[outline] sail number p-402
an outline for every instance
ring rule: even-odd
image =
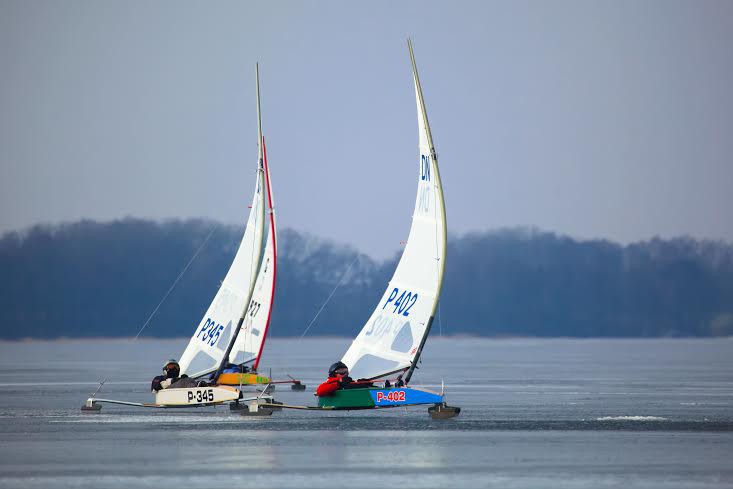
[[[393,313],[404,316],[409,316],[409,311],[415,304],[418,298],[418,294],[403,290],[401,294],[399,289],[395,287],[391,292],[382,308],[384,310],[390,304],[393,309]]]
[[[412,388],[392,388],[394,389],[375,390],[371,390],[370,394],[374,402],[375,406],[384,406],[407,405],[438,403],[443,402],[442,395],[424,390]]]
[[[377,392],[377,404],[383,401],[396,402],[405,402],[405,390],[399,391],[390,391],[386,393],[382,392],[381,391]]]

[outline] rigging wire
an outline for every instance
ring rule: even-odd
[[[441,310],[440,301],[438,304],[438,316],[439,322],[438,320],[439,328],[439,337],[442,338],[442,327]]]
[[[203,242],[199,247],[186,265],[175,280],[166,293],[147,319],[132,341],[135,342],[170,294],[174,289],[180,280],[203,249],[213,234],[219,226],[219,223],[215,223]]]
[[[308,325],[302,334],[299,340],[302,340],[316,320],[322,311],[331,299],[354,264],[358,261],[359,256],[358,254],[352,262],[342,274],[333,290]]]
[[[438,203],[439,191],[442,192],[442,190],[438,188],[438,185],[433,185],[435,191],[434,194],[434,210],[435,232],[435,246],[436,252],[439,252],[438,225]],[[442,337],[442,322],[441,317],[440,300],[437,305],[438,311],[439,337]],[[440,257],[436,257],[436,271],[439,282],[440,280],[440,270],[441,264],[439,263]],[[433,147],[431,149],[431,158],[436,166],[437,168],[437,156]],[[445,255],[447,255],[447,250],[443,250]]]

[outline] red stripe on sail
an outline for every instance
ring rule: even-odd
[[[273,246],[273,276],[270,305],[268,312],[268,316],[263,334],[263,337],[258,354],[253,365],[253,370],[256,371],[258,366],[268,332],[274,300],[277,266],[277,247],[275,231],[274,212],[272,205],[271,186],[270,181],[269,170],[267,162],[265,139],[263,135],[262,139],[263,153],[263,161],[265,169],[265,176],[267,189],[268,203],[270,210],[270,229]]]

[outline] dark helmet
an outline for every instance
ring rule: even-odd
[[[329,378],[330,377],[335,377],[337,373],[337,371],[345,369],[345,375],[348,375],[348,368],[343,362],[339,361],[330,366],[328,373]]]
[[[178,363],[175,359],[169,359],[162,368],[168,378],[178,378],[180,371],[180,367]]]

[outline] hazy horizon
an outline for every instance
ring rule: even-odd
[[[604,241],[623,246],[647,242],[657,239],[673,240],[678,239],[694,239],[701,242],[719,242],[733,246],[733,239],[697,237],[690,234],[681,234],[670,236],[655,235],[625,242],[603,237],[581,237],[555,230],[541,228],[536,226],[525,226],[517,225],[483,229],[468,230],[461,232],[456,232],[449,230],[448,239],[459,239],[468,235],[500,233],[507,231],[514,231],[543,234],[548,233],[567,238],[580,242],[587,242]],[[155,219],[132,216],[125,216],[106,220],[83,218],[72,221],[48,222],[38,222],[22,228],[0,231],[0,239],[11,233],[26,234],[36,227],[48,227],[57,229],[64,226],[76,224],[85,221],[90,221],[100,224],[130,220],[139,220],[162,224],[171,221],[177,221],[184,222],[189,220],[207,222],[220,227],[228,227],[244,229],[244,223],[218,221],[210,217],[172,217]],[[339,246],[345,246],[378,261],[389,260],[401,253],[403,248],[402,244],[387,252],[379,255],[371,254],[357,243],[352,243],[338,237],[328,237],[315,234],[309,231],[290,226],[285,228],[279,226],[278,233],[290,230]]]

